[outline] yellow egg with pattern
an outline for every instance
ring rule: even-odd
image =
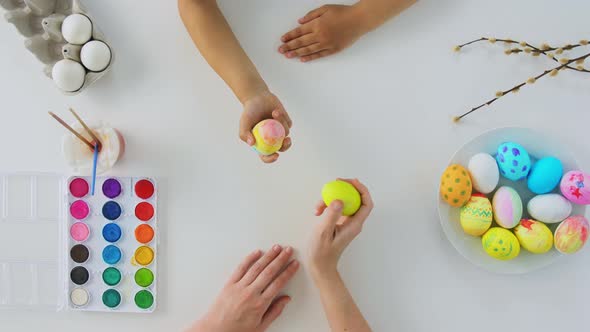
[[[446,169],[441,178],[440,189],[440,193],[443,200],[453,207],[460,207],[466,204],[471,197],[472,191],[472,181],[469,172],[463,166],[456,164],[452,164]]]
[[[474,236],[480,236],[486,232],[491,226],[493,218],[492,206],[490,200],[482,194],[474,194],[470,199],[468,203],[461,208],[460,213],[460,223],[465,233]]]
[[[515,226],[514,232],[521,246],[528,251],[535,254],[542,254],[548,252],[553,246],[553,235],[550,229],[543,223],[530,219],[522,219],[516,227]]]
[[[482,245],[485,252],[493,258],[500,260],[511,260],[518,256],[520,252],[520,245],[516,236],[509,230],[499,227],[492,227],[482,236]]]

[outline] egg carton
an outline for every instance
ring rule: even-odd
[[[65,58],[80,62],[80,52],[82,45],[74,45],[66,42],[61,33],[61,24],[68,15],[75,14],[82,14],[88,17],[92,23],[92,40],[99,40],[109,44],[105,39],[103,33],[98,29],[94,19],[90,16],[80,0],[0,0],[0,6],[6,11],[4,18],[15,26],[16,30],[26,39],[24,43],[26,48],[41,62],[45,65],[44,74],[52,80],[52,69],[55,63]],[[86,70],[85,81],[81,88],[73,92],[61,91],[67,95],[75,95],[81,92],[105,74],[111,67],[114,59],[114,55],[111,47],[111,59],[109,64],[102,72],[93,72]]]

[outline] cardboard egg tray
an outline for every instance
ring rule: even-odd
[[[44,70],[46,76],[52,79],[52,69],[56,62],[65,58],[74,60],[79,62],[79,57],[81,45],[68,44],[63,38],[61,31],[61,24],[67,15],[78,13],[87,16],[92,22],[92,40],[99,40],[109,44],[97,27],[95,20],[90,16],[79,0],[0,0],[0,5],[5,11],[4,18],[15,27],[18,33],[25,37],[25,47],[41,62],[45,65]],[[75,95],[81,92],[105,74],[112,65],[114,57],[111,47],[111,61],[105,70],[98,72],[86,71],[85,82],[79,90],[72,92],[62,92],[67,95]]]

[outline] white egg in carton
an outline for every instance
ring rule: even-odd
[[[67,95],[75,95],[81,92],[107,72],[113,63],[113,54],[103,35],[79,0],[0,0],[0,6],[7,11],[4,15],[5,19],[14,25],[19,33],[26,38],[25,47],[32,53],[45,65],[44,71],[47,76],[53,80],[61,91]]]

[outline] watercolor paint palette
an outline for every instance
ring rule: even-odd
[[[72,310],[150,313],[157,307],[157,292],[157,189],[155,180],[150,178],[116,177],[98,177],[94,196],[90,192],[90,177],[72,177],[65,179],[61,176],[50,174],[0,174],[0,309],[53,310],[68,309]]]
[[[138,312],[152,312],[156,305],[156,266],[157,220],[155,211],[157,196],[154,179],[124,177],[98,178],[94,195],[90,193],[91,177],[73,177],[68,180],[68,247],[69,256],[67,265],[68,277],[68,304],[71,309],[95,311]]]

